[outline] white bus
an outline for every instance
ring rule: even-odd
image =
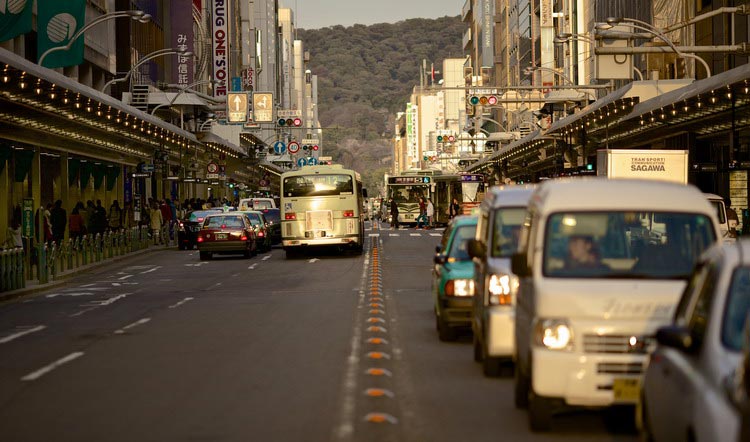
[[[363,203],[367,193],[362,187],[360,175],[356,171],[345,169],[341,165],[307,166],[295,171],[286,172],[281,175],[281,211],[282,245],[289,258],[306,247],[313,246],[333,246],[352,249],[359,254],[364,250],[364,218]]]

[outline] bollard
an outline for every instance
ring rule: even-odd
[[[25,272],[26,260],[25,254],[23,248],[18,248],[15,250],[16,254],[16,282],[14,285],[15,288],[24,288],[26,284]]]
[[[6,251],[0,251],[0,292],[11,290],[10,277],[11,276],[10,269],[10,254]]]
[[[56,277],[57,265],[56,266],[57,261],[58,249],[57,245],[53,242],[48,250],[49,252],[47,260],[47,274],[53,281]]]
[[[37,245],[38,250],[37,273],[39,284],[45,284],[48,282],[47,265],[47,247],[46,243],[41,243]]]

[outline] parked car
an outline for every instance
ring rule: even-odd
[[[271,239],[271,242],[273,245],[280,244],[282,240],[281,234],[281,230],[280,209],[276,208],[269,208],[260,210],[263,214],[268,224],[268,228]]]
[[[177,237],[178,249],[181,250],[192,249],[197,246],[197,240],[198,234],[205,219],[208,215],[216,213],[221,213],[222,209],[213,209],[209,210],[201,210],[188,212],[183,219],[178,220],[177,231]]]
[[[517,254],[512,256],[512,272],[519,277],[515,327],[516,332],[515,403],[518,407],[528,406],[529,425],[533,431],[549,431],[554,413],[576,407],[592,408],[626,404],[635,408],[650,341],[659,327],[668,324],[692,270],[702,253],[720,239],[716,212],[701,192],[693,186],[664,182],[629,179],[578,178],[549,180],[539,184],[531,195]]]
[[[476,216],[460,216],[453,219],[443,234],[440,245],[436,249],[437,253],[434,258],[434,262],[432,286],[436,324],[440,340],[447,341],[456,339],[458,328],[470,328],[471,321],[472,298],[474,294],[473,265],[468,253],[468,241],[475,236],[477,220]]]
[[[227,212],[218,214],[211,214],[206,217],[198,234],[197,240],[200,259],[205,260],[211,259],[214,254],[243,254],[247,259],[257,252],[256,234],[251,222],[246,215],[238,212]]]
[[[238,211],[238,213],[244,213],[250,221],[255,231],[256,237],[256,247],[259,252],[265,252],[271,250],[272,246],[268,223],[262,212],[253,210],[247,210],[245,211]]]
[[[483,371],[486,376],[498,376],[515,358],[514,331],[516,295],[518,287],[518,278],[511,272],[511,256],[517,251],[520,233],[526,214],[528,200],[535,186],[500,186],[490,188],[479,208],[478,222],[476,236],[469,244],[469,253],[474,263],[474,281],[476,292],[473,298],[472,321],[474,356],[475,361],[482,362]]]
[[[742,241],[732,245],[716,246],[706,253],[697,265],[677,307],[672,324],[659,329],[656,334],[657,344],[644,375],[641,406],[643,431],[648,438],[657,441],[737,441],[740,427],[740,414],[735,391],[735,369],[740,365],[745,337],[743,333],[746,319],[750,311],[750,241]]]

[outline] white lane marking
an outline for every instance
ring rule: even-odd
[[[74,297],[81,296],[92,296],[96,294],[97,293],[89,292],[71,292],[67,293],[53,293],[45,296],[48,298],[53,298],[59,296],[70,296]]]
[[[145,274],[153,272],[161,268],[161,266],[157,266],[153,268],[142,272],[139,273],[141,274]]]
[[[252,264],[252,265],[248,267],[248,270],[254,270],[258,264],[256,263]]]
[[[378,233],[371,233],[370,232],[369,237],[378,237],[381,235]]]
[[[187,264],[183,264],[186,266],[200,267],[200,266],[209,264],[209,262],[202,261],[202,262]]]
[[[428,235],[435,237],[440,237],[443,235],[439,233],[431,233]]]
[[[112,283],[113,288],[114,287],[118,287],[122,285],[119,283]]]
[[[271,258],[273,256],[271,255],[267,255],[263,257],[262,260],[265,261]]]
[[[233,274],[230,276],[235,277],[240,276],[240,273],[235,273],[237,274]]]
[[[37,332],[45,329],[46,326],[41,325],[36,327],[28,328],[24,330],[0,339],[0,344],[4,344],[12,341],[25,335]],[[16,327],[19,328],[21,327]]]
[[[50,372],[59,367],[80,357],[85,354],[82,352],[74,352],[50,364],[21,378],[22,381],[33,381]]]
[[[308,261],[310,263],[314,263],[321,260],[317,259],[319,258],[313,258]]]
[[[208,288],[207,290],[211,290],[212,289],[217,288],[223,284],[221,282],[217,282],[219,283],[216,283]]]
[[[120,329],[115,331],[114,333],[117,334],[124,334],[126,330],[130,329],[137,326],[144,324],[150,321],[152,319],[150,318],[143,318],[139,320]]]
[[[171,306],[168,307],[171,309],[173,309],[178,307],[194,299],[195,298],[189,297],[188,297]]]
[[[396,233],[394,235],[394,233],[390,233],[389,236],[392,237],[398,237],[401,235]]]
[[[410,236],[413,237],[420,237],[423,236],[419,233],[410,233]]]
[[[135,275],[130,274],[132,275],[128,275],[118,278],[120,280],[124,280],[134,276]]]
[[[95,300],[85,304],[81,305],[81,307],[87,307],[80,311],[69,316],[70,317],[77,317],[102,306],[110,305],[117,301],[126,297],[133,293],[125,293],[103,300]]]
[[[107,287],[88,287],[90,288],[86,288],[85,292],[94,291],[105,291],[110,289]],[[77,292],[76,291],[80,289],[78,289],[72,288],[74,289],[67,289],[63,290],[63,293]]]
[[[70,318],[80,316],[88,312],[97,308],[98,308],[98,306],[94,306],[80,311],[69,316]]]
[[[79,286],[79,288],[82,288],[91,287],[95,285],[95,283],[90,283],[92,284],[87,284]]]

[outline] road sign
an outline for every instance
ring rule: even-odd
[[[219,174],[217,173],[207,173],[206,175],[206,179],[219,179]]]
[[[284,142],[282,141],[277,141],[273,146],[274,152],[278,155],[284,154],[286,150],[286,146]]]
[[[307,144],[312,145],[319,144],[319,140],[316,138],[306,138],[301,140],[301,144]]]
[[[34,200],[25,198],[23,201],[22,224],[23,226],[23,237],[28,238],[32,237],[34,234],[34,214],[33,216],[34,208]]]
[[[244,92],[238,92],[236,93],[229,93],[227,96],[227,121],[230,123],[245,123],[248,119],[248,95]]]
[[[219,166],[217,163],[213,162],[209,162],[207,165],[206,169],[207,173],[212,174],[217,174],[219,171]]]
[[[262,92],[264,93],[253,93],[253,100],[254,120],[255,122],[266,123],[274,122],[273,111],[273,93]]]
[[[297,161],[297,165],[300,167],[304,166],[308,163],[307,162],[305,158],[299,158]]]
[[[298,152],[300,148],[300,147],[299,143],[292,141],[294,142],[290,142],[288,146],[289,153],[294,154]]]
[[[141,172],[154,172],[155,170],[155,168],[154,164],[144,164],[143,163]]]
[[[309,157],[307,160],[307,164],[310,165],[317,165],[318,163],[318,159],[314,157]]]
[[[323,161],[332,161],[332,157],[330,156],[321,156],[317,159],[322,162]]]
[[[301,110],[291,109],[283,109],[277,111],[277,117],[280,118],[289,118],[300,117],[303,115],[302,114]]]

